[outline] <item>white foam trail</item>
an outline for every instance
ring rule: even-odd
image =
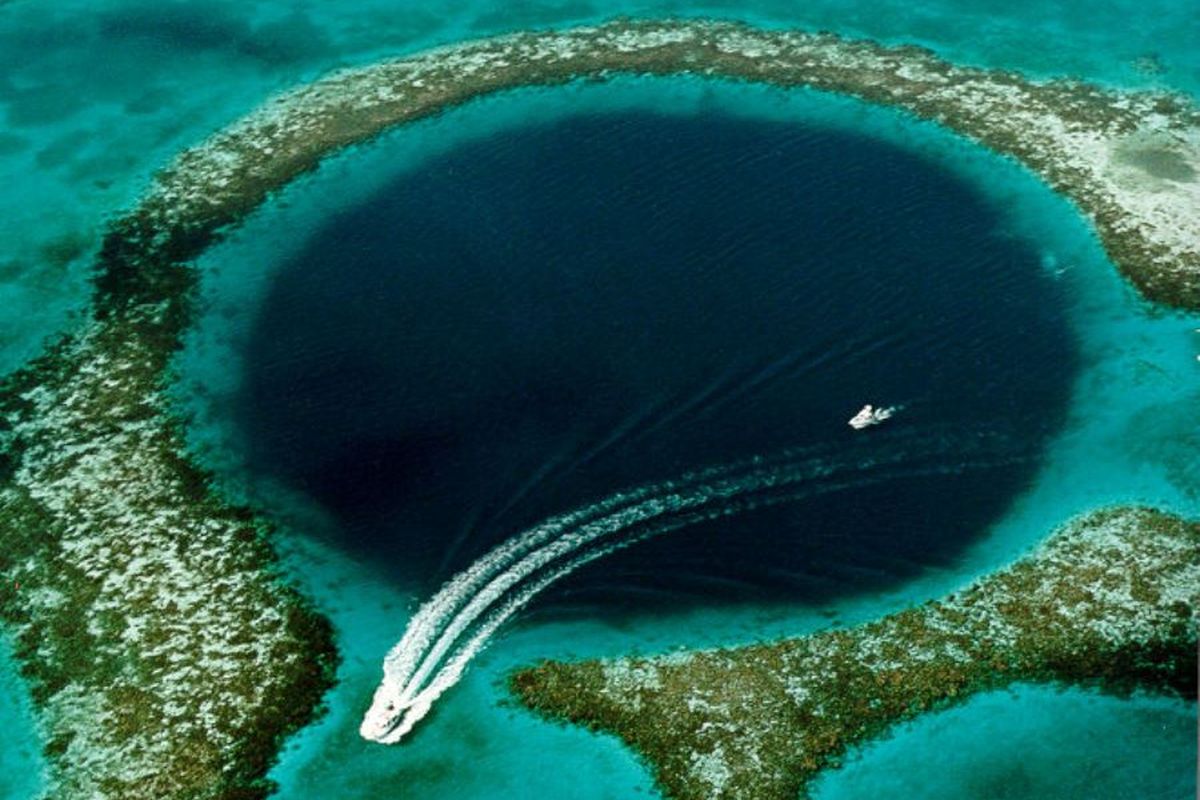
[[[728,507],[720,509],[712,509],[710,513],[670,519],[646,532],[575,556],[557,567],[546,570],[520,588],[488,615],[466,642],[456,643],[455,637],[477,620],[477,613],[468,620],[464,611],[463,625],[456,625],[457,633],[446,632],[439,645],[444,641],[448,646],[430,652],[421,671],[411,679],[410,685],[419,687],[416,693],[408,692],[407,709],[393,729],[375,741],[386,744],[398,743],[430,711],[434,702],[446,691],[458,682],[470,661],[482,651],[494,633],[510,618],[530,602],[538,594],[550,585],[590,562],[650,536],[736,512]],[[451,656],[424,688],[420,688],[428,674],[452,646],[458,643]],[[773,498],[777,503],[795,498]]]
[[[680,479],[617,493],[602,501],[549,519],[511,538],[479,559],[464,571],[456,575],[422,606],[410,622],[401,640],[385,657],[385,673],[395,681],[407,682],[415,669],[414,655],[423,652],[437,632],[496,575],[507,569],[524,555],[550,541],[564,531],[649,497],[746,468],[748,464],[766,464],[771,462],[760,458],[730,466],[703,470]]]
[[[756,459],[732,467],[707,470],[681,479],[614,495],[604,501],[549,520],[505,542],[447,583],[412,619],[400,642],[390,651],[384,662],[384,678],[360,729],[363,737],[386,743],[398,742],[431,709],[433,701],[458,681],[470,660],[482,649],[495,631],[546,587],[590,561],[656,533],[814,493],[851,488],[901,476],[887,472],[863,473],[881,466],[893,466],[911,460],[911,453],[886,459],[836,464],[818,460]],[[906,477],[960,471],[973,465],[960,464],[900,471]],[[840,472],[851,472],[852,479],[820,485],[817,481]],[[629,530],[634,534],[615,541],[605,541]],[[757,495],[790,487],[787,493],[763,496]]]

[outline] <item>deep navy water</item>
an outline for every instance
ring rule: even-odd
[[[849,466],[891,452],[914,469],[938,464],[958,473],[898,476],[690,527],[610,556],[574,577],[541,607],[656,609],[666,604],[779,595],[811,602],[894,584],[933,564],[947,564],[987,528],[1032,477],[1041,443],[1060,426],[1078,362],[1059,286],[1028,241],[1006,233],[1002,209],[936,162],[883,141],[810,124],[739,118],[714,112],[685,116],[629,111],[585,115],[493,135],[424,161],[354,208],[333,216],[272,282],[247,347],[235,414],[253,471],[281,479],[319,503],[337,519],[336,545],[358,553],[401,583],[426,593],[496,543],[540,519],[632,486],[791,447]],[[893,421],[856,433],[845,421],[866,402],[903,406]],[[971,466],[982,440],[999,465]]]

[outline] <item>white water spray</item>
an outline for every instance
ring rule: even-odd
[[[837,463],[825,458],[799,458],[794,452],[770,459],[758,458],[615,494],[597,503],[552,518],[504,542],[446,583],[411,619],[400,641],[384,659],[384,676],[359,730],[364,738],[388,744],[400,741],[430,710],[438,697],[458,682],[470,661],[485,647],[494,633],[544,589],[587,563],[650,536],[708,520],[816,494],[854,488],[891,479],[960,471],[977,466],[995,466],[1015,460],[904,468],[914,460],[940,454],[939,448],[922,447],[890,457]]]

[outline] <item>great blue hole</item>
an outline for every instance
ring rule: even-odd
[[[1037,470],[1037,454],[1062,421],[1078,359],[1060,288],[1041,266],[1036,244],[1009,235],[1003,210],[937,162],[885,141],[816,125],[700,113],[689,116],[624,111],[578,116],[493,135],[431,158],[328,222],[280,272],[260,310],[245,356],[245,377],[234,413],[252,470],[284,481],[329,511],[337,523],[337,545],[370,561],[400,584],[426,594],[493,545],[545,517],[608,496],[616,490],[791,447],[848,466],[887,456],[911,468],[870,472],[823,493],[683,528],[599,560],[558,586],[539,606],[543,610],[659,611],[683,605],[777,598],[813,603],[895,585],[929,566],[949,564],[1004,511]],[[904,406],[887,424],[856,433],[845,423],[865,403]]]

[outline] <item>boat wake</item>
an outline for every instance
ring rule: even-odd
[[[598,502],[553,517],[508,539],[451,579],[413,615],[401,639],[384,658],[382,680],[359,729],[363,738],[386,744],[399,742],[428,713],[437,699],[458,682],[472,659],[485,647],[498,629],[547,587],[590,562],[652,536],[707,521],[825,493],[854,489],[893,480],[997,467],[1028,460],[1028,456],[1014,452],[1006,437],[987,434],[941,436],[926,432],[891,438],[885,453],[867,456],[818,450],[790,451],[694,472],[675,479],[618,492]]]

